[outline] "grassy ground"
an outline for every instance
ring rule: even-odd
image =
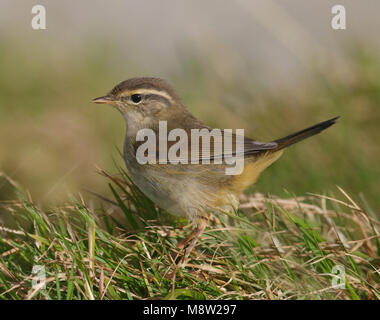
[[[2,209],[18,221],[18,226],[12,229],[0,226],[0,299],[216,299],[380,299],[380,222],[369,208],[360,208],[343,190],[339,189],[345,201],[322,195],[311,195],[281,198],[259,194],[248,196],[242,195],[241,210],[231,217],[223,214],[214,217],[213,224],[202,236],[195,250],[182,268],[177,268],[173,258],[178,252],[176,245],[190,230],[190,226],[184,226],[185,221],[175,219],[160,211],[132,185],[124,174],[117,177],[101,172],[108,180],[113,199],[101,199],[102,206],[98,208],[80,198],[74,199],[67,205],[44,211],[19,192],[20,200],[1,202]],[[39,274],[33,267],[42,266],[46,276],[45,288],[32,285]],[[10,184],[17,190],[17,185],[9,179]]]
[[[379,299],[379,272],[380,148],[379,143],[380,59],[362,44],[352,49],[344,67],[345,75],[338,75],[336,66],[327,61],[324,67],[314,68],[312,61],[305,72],[305,81],[296,85],[272,89],[265,88],[256,77],[258,66],[242,60],[246,68],[238,73],[220,68],[219,57],[192,55],[191,47],[179,54],[177,68],[163,67],[161,74],[154,74],[130,60],[131,52],[123,53],[113,44],[96,39],[96,43],[84,42],[75,47],[51,46],[50,42],[20,41],[2,33],[0,44],[0,151],[0,187],[0,298],[5,299],[139,299],[146,298],[253,299]],[[122,159],[117,157],[117,149],[122,147],[124,124],[119,114],[113,110],[91,104],[91,99],[106,93],[119,81],[142,75],[163,77],[172,83],[191,111],[208,125],[221,128],[244,128],[246,135],[264,141],[275,139],[340,114],[340,121],[325,132],[289,149],[280,160],[266,170],[256,185],[243,194],[241,209],[234,218],[219,215],[201,238],[196,250],[185,267],[175,272],[175,264],[171,257],[177,250],[176,245],[192,229],[186,223],[162,213],[121,176],[105,178],[94,173],[94,164],[113,172],[116,164],[124,167]],[[44,266],[47,278],[46,290],[32,290],[32,269],[39,265]],[[345,289],[332,288],[334,266],[343,266],[346,274]],[[108,198],[100,200],[85,189]],[[18,181],[26,190],[21,192],[13,181]],[[342,193],[335,185],[343,186]],[[83,197],[68,195],[81,193]]]

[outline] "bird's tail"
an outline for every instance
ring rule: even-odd
[[[315,125],[287,136],[277,140],[273,141],[273,142],[277,143],[278,146],[270,150],[271,151],[278,151],[283,149],[293,144],[303,140],[307,138],[317,134],[326,129],[334,124],[339,117],[336,117],[329,120],[321,122]]]

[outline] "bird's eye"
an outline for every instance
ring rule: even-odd
[[[131,95],[131,100],[135,103],[139,103],[141,101],[142,97],[140,94],[135,94]]]

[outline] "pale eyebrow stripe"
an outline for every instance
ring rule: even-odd
[[[120,96],[138,94],[147,95],[151,94],[152,95],[162,96],[163,97],[170,101],[172,103],[174,102],[173,99],[167,92],[153,89],[134,89],[136,90],[128,91],[124,91],[122,95]]]

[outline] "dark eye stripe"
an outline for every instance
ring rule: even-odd
[[[144,96],[145,100],[152,100],[159,101],[167,105],[170,105],[170,101],[165,97],[161,95],[155,94],[147,94]]]

